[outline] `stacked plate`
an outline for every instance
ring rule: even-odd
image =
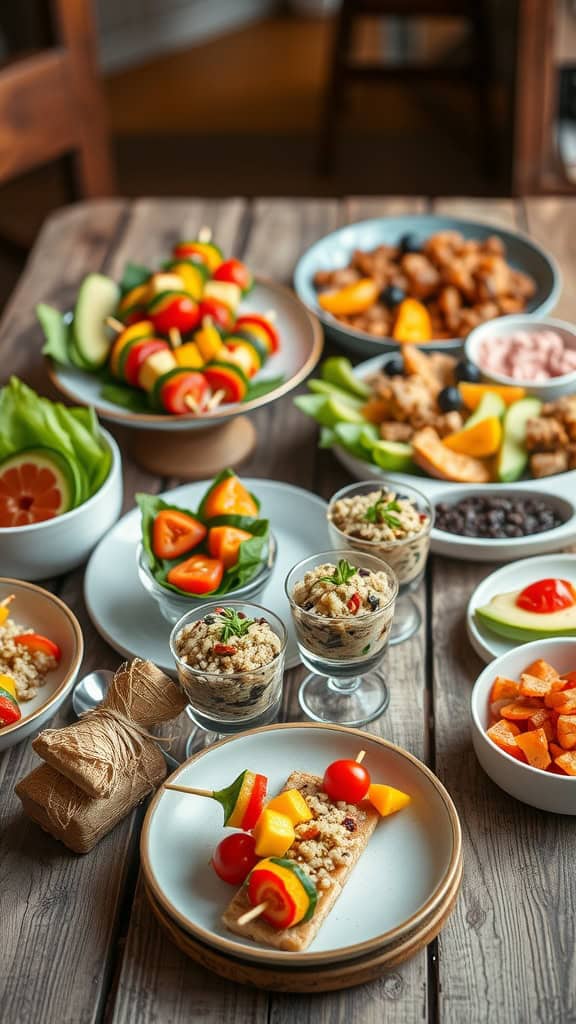
[[[142,870],[149,902],[161,925],[183,952],[204,966],[232,980],[283,991],[308,992],[341,989],[373,980],[425,946],[438,934],[454,906],[462,876],[461,831],[457,813],[447,792],[430,770],[410,754],[388,742],[358,730],[314,723],[275,725],[245,733],[206,749],[185,763],[169,780],[187,786],[211,790],[225,788],[244,768],[268,775],[270,794],[279,791],[295,768],[321,776],[331,760],[355,757],[360,749],[366,750],[365,763],[374,782],[385,782],[412,795],[408,809],[380,821],[337,903],[308,949],[301,953],[278,951],[227,932],[220,918],[235,890],[218,879],[209,864],[214,848],[224,836],[221,807],[212,800],[161,789],[147,811],[141,841]]]

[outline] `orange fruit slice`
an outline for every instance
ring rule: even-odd
[[[52,449],[39,447],[27,449],[12,455],[0,463],[0,527],[11,527],[31,524],[54,518],[73,507],[78,490],[74,470],[61,453]]]

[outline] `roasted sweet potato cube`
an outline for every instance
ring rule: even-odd
[[[524,674],[533,676],[543,680],[551,680],[556,678],[560,675],[555,668],[541,658],[532,663],[524,670]]]
[[[549,751],[552,757],[555,759],[565,753],[564,749],[555,742],[550,740],[549,745]]]
[[[551,762],[551,759],[548,748],[548,739],[543,728],[538,729],[520,734],[516,737],[516,743],[524,753],[529,764],[533,767],[543,770],[545,770]]]
[[[576,671],[572,671],[563,675],[561,678],[563,683],[563,689],[567,690],[571,689],[576,688]]]
[[[502,718],[513,721],[526,721],[531,718],[535,710],[535,705],[527,703],[513,702],[502,708],[501,712]]]
[[[555,727],[551,720],[551,714],[549,710],[545,708],[537,709],[528,721],[528,724],[531,729],[535,729],[542,728],[546,734],[548,741],[553,740],[555,736]]]
[[[576,747],[576,716],[570,715],[560,715],[557,722],[557,733],[558,741],[564,750],[570,750]]]
[[[555,759],[555,764],[562,769],[565,774],[572,776],[576,776],[576,752],[571,751],[569,752],[565,752]]]
[[[545,699],[545,703],[547,707],[557,710],[561,714],[567,715],[576,714],[576,690],[568,690],[548,694]]]
[[[487,734],[494,743],[507,753],[514,757],[521,760],[525,760],[525,756],[516,743],[516,737],[520,732],[519,728],[512,722],[502,719],[487,730]]]
[[[513,700],[518,696],[520,684],[516,681],[507,678],[502,676],[497,676],[492,687],[490,697],[490,702],[493,703],[502,700],[506,698],[508,701]]]
[[[519,691],[519,695],[524,696],[538,698],[544,698],[550,693],[552,686],[552,679],[545,679],[525,673],[522,673]]]

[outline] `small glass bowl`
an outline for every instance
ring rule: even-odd
[[[418,589],[424,574],[430,546],[430,536],[434,521],[434,508],[423,493],[403,483],[385,479],[381,481],[365,481],[346,486],[333,495],[328,506],[327,515],[331,540],[335,548],[347,547],[379,557],[395,571],[399,584],[399,594],[390,641],[391,645],[404,641],[417,632],[421,619],[418,608],[408,595]],[[382,490],[390,491],[409,500],[418,511],[428,516],[428,523],[418,534],[394,541],[372,541],[354,537],[337,528],[332,521],[332,510],[337,501],[376,492]]]
[[[189,717],[203,729],[223,735],[237,733],[248,727],[252,728],[270,723],[277,715],[281,702],[287,635],[284,624],[274,613],[260,605],[234,600],[230,602],[226,596],[220,600],[191,610],[176,623],[170,635],[170,650],[176,665],[180,685],[190,702],[188,710]],[[176,640],[184,628],[222,607],[230,608],[252,619],[264,618],[281,641],[280,653],[269,663],[255,669],[234,673],[208,672],[190,665],[180,657],[176,649]]]
[[[191,608],[215,599],[215,595],[186,595],[177,593],[160,585],[150,571],[143,546],[140,541],[137,550],[137,558],[138,576],[143,587],[157,603],[164,619],[173,626]],[[218,598],[220,604],[232,599],[256,598],[261,594],[269,580],[276,562],[277,546],[274,536],[270,532],[268,548],[265,554],[265,560],[256,575],[241,587]]]

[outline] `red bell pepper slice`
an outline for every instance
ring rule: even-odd
[[[40,634],[34,633],[25,633],[13,637],[13,642],[28,649],[32,654],[37,653],[41,653],[53,657],[58,663],[61,659],[62,653],[60,647],[48,638]]]
[[[173,567],[167,574],[167,579],[169,583],[188,593],[199,595],[210,593],[218,589],[224,574],[224,565],[220,560],[209,558],[203,555],[196,555]]]
[[[152,531],[152,546],[154,554],[160,559],[174,559],[196,547],[206,537],[207,529],[198,519],[176,509],[164,509],[157,514],[154,520]]]

